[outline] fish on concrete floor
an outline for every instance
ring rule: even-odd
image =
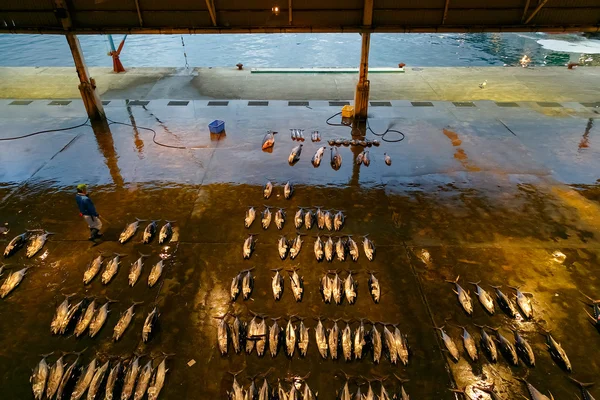
[[[284,198],[286,199],[290,199],[292,196],[294,192],[294,188],[293,184],[289,181],[287,181],[284,187]]]
[[[161,276],[164,268],[164,261],[161,259],[153,266],[150,272],[148,279],[148,286],[151,288],[155,285]]]
[[[280,300],[283,293],[284,285],[284,279],[282,275],[278,272],[283,269],[281,268],[277,269],[273,269],[271,270],[275,272],[275,274],[272,279],[272,288],[273,296],[275,301],[279,301]]]
[[[292,149],[288,158],[288,163],[292,166],[299,161],[303,146],[301,143],[300,145],[296,146]]]
[[[368,283],[369,287],[369,291],[373,300],[375,304],[378,304],[380,300],[381,294],[381,290],[380,285],[378,280],[375,276],[375,272],[369,271],[369,278]]]
[[[173,229],[172,224],[176,222],[175,220],[166,220],[159,233],[159,244],[163,244],[167,242],[172,238],[173,234]]]
[[[457,278],[453,280],[446,280],[446,282],[454,284],[456,288],[453,292],[457,295],[459,302],[464,310],[468,315],[472,315],[473,311],[473,306],[472,301],[470,297],[469,292],[462,288],[458,282],[460,277],[461,276],[457,276]]]
[[[26,244],[34,231],[27,231],[13,238],[6,247],[3,254],[4,258],[7,258],[13,255]]]
[[[319,167],[322,160],[322,158],[326,149],[326,147],[320,147],[315,153],[312,158],[311,161],[312,164],[314,168],[318,168]]]
[[[527,319],[531,319],[533,316],[533,307],[531,301],[531,299],[527,296],[525,292],[520,291],[519,287],[516,287],[508,286],[512,288],[516,291],[516,301],[518,306],[521,311],[521,314]]]
[[[290,271],[290,285],[296,302],[301,302],[304,294],[304,286],[303,277],[299,276],[297,272],[299,268],[295,268]]]
[[[375,254],[375,247],[372,241],[368,239],[368,235],[364,235],[363,238],[363,248],[365,255],[369,261],[373,261]]]
[[[275,136],[273,136],[279,132],[270,131],[269,129],[263,138],[262,145],[262,150],[265,150],[273,147],[275,142]]]
[[[515,318],[519,315],[515,305],[509,297],[504,294],[501,290],[501,286],[490,286],[495,289],[496,294],[498,303],[500,306],[510,317]]]
[[[141,274],[143,265],[143,259],[148,257],[151,255],[147,255],[140,253],[139,252],[140,257],[131,265],[130,271],[128,277],[128,282],[130,287],[133,287],[139,278]]]
[[[5,298],[9,294],[21,283],[27,272],[31,267],[26,267],[11,273],[6,279],[0,287],[0,298]]]
[[[330,164],[332,168],[336,171],[337,171],[341,168],[342,162],[342,157],[340,153],[338,151],[336,147],[331,147],[331,151]]]
[[[43,397],[49,373],[49,368],[45,358],[53,353],[41,356],[43,357],[36,366],[33,371],[30,381],[32,384],[32,388],[35,400],[41,400]]]
[[[257,234],[250,234],[244,242],[243,245],[243,259],[248,259],[251,257],[253,250],[254,252],[255,242],[256,242],[254,238]]]
[[[262,228],[266,230],[270,225],[272,218],[272,214],[270,210],[270,207],[266,206],[262,213],[262,215],[261,224]]]
[[[105,269],[101,276],[103,285],[107,285],[112,280],[117,273],[119,268],[120,262],[120,258],[125,257],[127,254],[121,254],[115,253],[115,257],[109,261],[106,265]]]
[[[142,243],[147,244],[148,244],[152,241],[155,236],[158,229],[157,222],[161,221],[159,220],[152,220],[146,227],[144,230],[143,235]]]
[[[267,181],[263,189],[263,196],[266,200],[267,199],[271,196],[273,189],[273,185],[271,181]]]
[[[386,165],[391,166],[392,162],[392,160],[390,156],[386,153],[384,153],[384,160]]]
[[[144,323],[142,331],[142,338],[143,342],[148,342],[152,336],[154,332],[158,319],[159,315],[158,307],[155,306],[151,312],[147,316]]]
[[[446,348],[452,359],[456,362],[460,359],[460,355],[457,347],[453,339],[444,331],[444,327],[440,327],[433,327],[441,332],[440,333],[443,342]]]
[[[125,312],[124,311],[118,321],[113,330],[113,341],[117,341],[121,338],[133,319],[134,313],[134,306],[144,303],[142,302],[134,302]]]
[[[40,251],[46,242],[49,235],[54,235],[54,233],[45,231],[43,233],[30,237],[28,245],[26,251],[26,257],[31,258]]]
[[[136,221],[133,222],[128,224],[127,225],[124,229],[120,235],[118,239],[119,243],[123,244],[130,240],[136,233],[138,229],[139,225],[139,223],[145,221],[140,219],[136,218]]]
[[[93,259],[84,273],[83,282],[86,285],[90,283],[98,273],[100,271],[104,259],[102,254],[100,254],[94,259]]]
[[[285,209],[283,208],[279,208],[275,214],[275,224],[278,230],[284,229],[283,228],[285,223],[286,217]]]
[[[478,282],[471,282],[471,284],[475,285],[476,289],[476,293],[481,304],[488,313],[492,315],[495,313],[495,309],[493,299],[489,293],[479,286],[480,281]]]
[[[246,211],[244,222],[244,226],[247,228],[251,228],[250,227],[254,221],[256,216],[256,212],[254,208],[255,207],[250,206]]]
[[[481,338],[480,343],[483,348],[490,358],[491,361],[495,363],[498,359],[497,354],[497,348],[495,342],[491,336],[489,336],[485,329],[485,326],[481,325],[474,324],[475,326],[480,328]]]

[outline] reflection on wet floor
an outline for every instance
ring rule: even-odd
[[[326,128],[330,110],[283,111],[276,117],[256,118],[255,111],[200,110],[192,117],[172,116],[166,108],[107,108],[111,120],[131,124],[87,127],[38,140],[2,143],[0,158],[10,161],[15,153],[29,163],[4,163],[7,169],[0,173],[0,222],[11,230],[0,241],[37,227],[54,233],[35,256],[28,260],[23,249],[7,260],[11,269],[32,265],[20,285],[0,303],[0,386],[5,399],[32,398],[29,375],[44,353],[57,352],[47,360],[53,363],[60,352],[88,350],[80,357],[84,366],[98,353],[98,358],[143,356],[142,363],[168,352],[168,375],[160,398],[225,398],[235,379],[247,389],[253,377],[266,373],[270,385],[292,388],[285,378],[302,376],[319,398],[334,398],[349,376],[349,391],[380,390],[381,380],[390,393],[402,385],[411,398],[451,399],[458,395],[448,388],[464,388],[474,398],[489,398],[477,387],[492,388],[502,398],[517,398],[527,393],[524,378],[543,393],[551,392],[555,398],[573,398],[579,389],[567,377],[590,383],[600,371],[597,357],[590,357],[600,339],[587,314],[595,312],[584,295],[600,298],[596,275],[600,252],[598,245],[598,159],[584,155],[576,161],[555,154],[574,154],[585,128],[586,152],[596,154],[592,120],[585,118],[562,119],[536,115],[502,116],[514,135],[493,118],[464,118],[459,122],[451,114],[402,121],[406,141],[370,148],[371,166],[356,164],[361,146],[337,147],[344,160],[338,172],[331,169],[327,151],[319,169],[310,164],[311,155],[324,144],[305,141],[301,160],[291,168],[286,161],[295,142],[278,134],[271,153],[259,149],[266,129],[284,132],[295,126],[320,131],[324,140],[351,135],[348,127]],[[310,339],[306,356],[287,357],[282,347],[276,356],[236,353],[230,341],[227,355],[221,356],[217,341],[218,317],[250,323],[255,313],[265,316],[268,327],[276,320],[284,328],[292,315],[297,330],[301,320],[309,330]],[[322,359],[314,335],[320,317],[324,328],[356,331],[362,322],[368,332],[374,324],[385,339],[384,323],[406,335],[411,352],[408,365],[392,365],[386,351],[378,365],[368,344],[361,360],[344,361],[342,349],[337,360]],[[57,305],[74,292],[73,301],[97,299],[100,304],[113,299],[105,326],[94,336],[51,335],[49,327]],[[515,367],[501,350],[495,363],[481,346],[479,324],[491,337],[499,334],[513,342],[514,329],[531,345],[536,361],[533,369],[521,359]],[[104,240],[95,246],[86,240],[88,232],[75,207],[73,185],[89,182],[92,197],[104,221]],[[294,227],[293,216],[300,207],[344,210],[345,224],[339,233]],[[316,261],[312,248],[318,232],[322,238],[351,235],[361,248],[358,260]],[[321,278],[331,269],[345,279],[350,269],[356,283],[356,303],[325,304],[320,289]],[[99,276],[84,286],[83,273],[99,252],[109,258],[122,253],[120,269],[108,285],[103,285]],[[174,233],[169,244],[141,244],[143,228],[152,220],[173,221]],[[248,300],[230,301],[231,278],[251,267],[255,285]],[[532,318],[501,309],[494,285],[516,305],[516,286],[532,302]],[[280,260],[276,243],[280,234],[293,239],[298,231],[307,236],[297,258]],[[259,226],[263,205],[285,209],[288,218],[280,231],[273,221],[266,231]],[[571,374],[547,351],[545,329],[562,346],[573,366]],[[135,302],[141,302],[121,340],[113,342],[113,329],[121,314]],[[156,305],[161,312],[153,339],[143,342],[141,333],[145,319]],[[467,315],[448,282],[457,279],[472,301],[472,315]],[[296,267],[305,285],[301,302],[293,298],[288,271]],[[123,246],[116,241],[124,227],[138,218],[143,220],[136,235]],[[41,129],[44,120],[18,121],[6,118],[7,125],[24,132]],[[275,269],[280,268],[285,280],[281,301],[274,301],[271,285]],[[453,361],[434,326],[442,327],[458,348],[458,361]],[[463,326],[473,338],[480,354],[473,362],[463,347]],[[472,281],[494,298],[494,315],[483,309]],[[227,135],[210,136],[205,126],[214,119],[227,120]],[[146,255],[139,279],[131,288],[127,275],[140,254]],[[381,300],[376,305],[369,293],[369,271],[373,271],[381,286]],[[242,260],[242,244],[250,233],[257,234],[255,250],[249,260]],[[360,238],[368,233],[377,250],[372,263],[364,255]],[[158,284],[148,287],[149,272],[161,260],[165,266]],[[243,221],[248,205],[257,209],[256,222],[247,230]],[[141,127],[156,130],[156,140],[190,148],[166,148],[152,143],[152,133]],[[272,197],[264,200],[262,187],[268,178],[274,185]],[[294,195],[285,200],[283,187],[288,180],[295,184]],[[384,151],[394,159],[392,166],[384,165]]]

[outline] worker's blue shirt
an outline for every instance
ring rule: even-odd
[[[81,214],[96,217],[98,217],[98,214],[92,201],[88,196],[78,193],[76,196],[76,201],[79,208]]]

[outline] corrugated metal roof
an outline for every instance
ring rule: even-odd
[[[600,0],[497,0],[491,1],[467,0],[292,0],[291,22],[287,0],[129,0],[0,0],[0,33],[26,33],[37,32],[63,34],[65,7],[71,17],[71,31],[78,33],[211,33],[268,32],[357,32],[368,30],[375,32],[413,32],[552,31],[585,31],[600,32]],[[369,8],[373,6],[373,21],[371,26],[362,26],[365,7]],[[214,24],[207,4],[215,4],[216,26]],[[545,3],[528,24],[522,22],[530,17],[541,3]],[[278,12],[271,11],[274,6],[280,7]],[[447,6],[446,18],[443,12]]]

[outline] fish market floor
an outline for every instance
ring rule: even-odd
[[[468,105],[434,101],[430,107],[416,107],[402,100],[370,109],[370,128],[379,133],[390,127],[403,131],[405,140],[369,148],[371,163],[369,167],[352,162],[363,148],[341,146],[342,166],[337,172],[330,167],[328,148],[320,168],[313,168],[309,159],[328,139],[351,138],[350,128],[326,125],[325,120],[340,109],[321,101],[291,108],[285,101],[250,107],[245,102],[231,101],[227,106],[209,106],[206,101],[192,101],[182,106],[168,106],[168,100],[155,100],[143,107],[112,100],[105,108],[111,121],[134,125],[85,126],[0,143],[0,222],[10,229],[5,242],[28,229],[40,228],[54,233],[36,257],[27,260],[23,249],[5,261],[8,269],[32,266],[21,284],[0,303],[0,386],[3,399],[31,399],[30,373],[45,353],[52,364],[61,353],[85,350],[80,360],[86,365],[95,357],[143,355],[142,366],[153,356],[157,366],[163,352],[175,354],[166,361],[169,369],[161,398],[225,398],[233,383],[231,372],[240,372],[236,379],[247,388],[252,377],[265,373],[273,386],[288,376],[303,376],[321,399],[332,399],[350,375],[352,393],[369,378],[378,392],[382,376],[388,391],[400,389],[393,373],[404,379],[407,393],[417,399],[452,399],[456,395],[448,388],[465,388],[476,398],[485,398],[473,385],[494,385],[501,398],[517,398],[527,390],[517,378],[524,377],[539,390],[558,398],[573,398],[578,390],[547,350],[543,334],[547,329],[562,344],[573,366],[572,377],[588,383],[600,374],[600,337],[584,311],[592,312],[581,292],[600,299],[598,276],[600,209],[600,142],[596,109],[576,103],[549,106],[528,102],[509,107],[483,101]],[[311,331],[307,357],[287,358],[282,348],[277,357],[235,354],[230,343],[228,356],[220,356],[217,344],[218,318],[229,312],[248,323],[254,311],[285,324],[291,314],[302,318]],[[386,357],[377,366],[368,352],[362,361],[322,360],[313,337],[318,316],[329,329],[337,319],[341,331],[349,322],[354,331],[361,320],[394,324],[407,336],[412,352],[408,367],[392,365]],[[297,259],[280,261],[276,244],[280,234],[294,238],[293,217],[298,207],[318,207],[344,211],[347,220],[340,234],[353,236],[360,246],[359,261],[316,262],[312,251],[317,229],[299,228],[305,242]],[[86,120],[81,102],[52,106],[41,100],[22,107],[0,100],[1,138],[78,125]],[[466,359],[459,326],[465,326],[479,344],[479,330],[474,324],[492,326],[512,341],[512,329],[516,329],[530,342],[536,357],[536,367],[511,366],[503,355],[493,364],[482,352],[477,363]],[[95,338],[51,335],[50,324],[56,307],[69,293],[71,302],[89,298],[114,300],[105,326]],[[513,297],[513,285],[530,294],[534,311],[533,319],[511,318],[496,306],[496,314],[490,317],[475,298],[473,282],[495,295],[491,285],[501,285],[504,293]],[[338,270],[343,279],[351,269],[359,286],[356,304],[323,304],[319,290],[320,279],[327,270]],[[135,237],[123,246],[116,242],[121,230],[136,219],[174,221],[175,235],[167,245],[140,244],[144,221]],[[86,182],[104,225],[104,238],[96,247],[86,240],[89,233],[75,206],[74,186]],[[97,277],[85,287],[82,273],[97,254],[122,254],[120,271],[108,286]],[[302,302],[294,302],[286,271],[283,299],[275,303],[271,293],[272,269],[297,267],[306,287]],[[255,286],[250,300],[229,302],[230,281],[239,271],[254,267]],[[286,208],[287,220],[282,231],[260,228],[262,205]],[[122,312],[139,301],[133,321],[119,342],[112,342],[112,330]],[[290,167],[287,160],[292,147],[289,128],[305,129],[301,161]],[[467,316],[448,282],[460,276],[459,284],[470,292],[475,312]],[[156,304],[161,311],[154,335],[148,343],[141,342],[143,320]],[[444,328],[459,348],[460,360],[453,363],[433,325]],[[147,254],[139,283],[128,287],[128,269],[140,254]],[[374,305],[368,291],[368,271],[374,271],[382,287],[381,302]],[[147,288],[149,269],[162,258],[166,266],[157,286]],[[242,260],[242,244],[249,233],[259,233],[251,260]],[[377,248],[374,262],[367,261],[360,242],[367,233]],[[209,135],[206,125],[216,118],[225,121],[226,135]],[[266,130],[278,131],[272,151],[260,150]],[[247,230],[242,223],[249,205],[256,207],[258,220]],[[268,179],[276,185],[271,199],[263,199],[262,187]],[[290,201],[283,198],[283,184],[292,181],[296,189]],[[309,134],[317,129],[325,141],[312,144]],[[391,156],[392,166],[384,165],[384,152]],[[394,140],[400,135],[390,132],[384,139]],[[366,138],[382,140],[369,132]],[[600,389],[589,389],[597,398]]]

